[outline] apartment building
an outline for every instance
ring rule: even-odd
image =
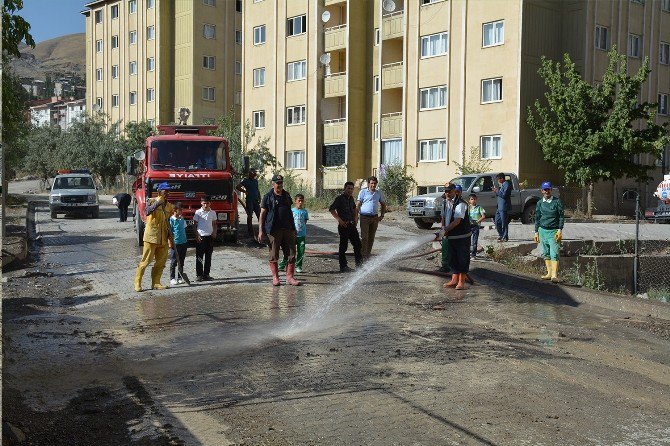
[[[190,124],[212,123],[217,117],[232,109],[239,115],[241,99],[242,33],[242,0],[98,0],[86,4],[87,9],[82,12],[86,19],[87,109],[105,112],[113,122],[119,120],[123,123],[145,120],[155,125],[175,122],[180,108],[185,107],[191,110]]]

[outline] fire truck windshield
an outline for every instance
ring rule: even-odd
[[[153,170],[226,170],[226,158],[225,147],[223,143],[219,141],[190,141],[186,140],[174,141],[161,140],[163,141],[153,141],[151,145],[150,158],[150,163]]]

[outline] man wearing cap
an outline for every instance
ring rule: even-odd
[[[294,278],[296,254],[296,232],[293,214],[291,207],[293,202],[289,193],[283,189],[283,175],[275,174],[272,178],[272,189],[262,198],[259,222],[258,242],[262,243],[263,235],[267,235],[269,240],[270,260],[270,267],[272,274],[272,282],[274,286],[279,286],[280,282],[278,265],[280,248],[282,250],[284,258],[288,258],[288,263],[286,267],[286,283],[296,286],[301,284]]]
[[[252,221],[254,213],[258,219],[259,218],[260,212],[260,195],[256,169],[249,169],[248,177],[243,179],[236,187],[236,190],[245,194],[245,209],[247,216],[247,227],[249,236],[254,236]]]
[[[142,291],[141,281],[145,270],[151,262],[155,259],[155,261],[151,271],[152,289],[165,289],[166,287],[159,282],[168,256],[168,240],[172,240],[173,236],[169,223],[169,219],[172,213],[173,206],[168,202],[168,198],[170,187],[168,183],[164,182],[157,185],[158,196],[155,198],[149,198],[145,204],[145,213],[146,217],[145,228],[143,238],[143,251],[141,260],[137,268],[134,285],[135,291]]]
[[[541,188],[543,198],[537,202],[535,220],[535,230],[534,239],[542,248],[542,255],[545,260],[547,270],[547,274],[541,276],[542,280],[550,280],[555,283],[559,282],[558,275],[559,264],[560,244],[562,237],[562,231],[564,224],[564,212],[562,202],[556,197],[552,197],[552,187],[551,183],[547,181],[542,183]]]
[[[464,289],[470,262],[470,255],[469,257],[471,230],[467,204],[458,197],[456,193],[456,186],[451,184],[446,187],[445,192],[448,198],[452,203],[450,208],[444,217],[445,231],[445,236],[448,240],[448,245],[452,277],[451,281],[445,284],[444,287],[454,287],[458,290]]]

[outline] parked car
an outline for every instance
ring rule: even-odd
[[[464,175],[454,178],[450,182],[463,188],[463,196],[465,200],[472,193],[476,193],[478,197],[478,204],[484,208],[488,217],[493,217],[497,209],[496,195],[492,188],[497,184],[496,177],[497,173],[488,173]],[[444,198],[441,192],[413,196],[409,199],[407,205],[408,217],[413,218],[417,227],[424,229],[430,229],[434,223],[441,221],[441,210]],[[543,197],[539,189],[520,189],[517,176],[513,173],[505,173],[506,180],[512,181],[512,191],[511,195],[512,207],[508,215],[512,219],[520,219],[525,224],[535,223],[535,207],[538,200]],[[559,188],[553,188],[552,195],[559,196]]]
[[[645,210],[644,219],[652,221],[656,223],[670,223],[670,203],[666,204],[664,200],[659,200],[657,207],[648,208]]]
[[[95,186],[94,181],[89,171],[85,169],[78,170],[59,170],[53,181],[52,186],[46,189],[50,191],[49,202],[50,212],[51,218],[56,219],[59,213],[72,214],[90,214],[92,218],[99,218],[99,203],[97,190],[100,188]]]

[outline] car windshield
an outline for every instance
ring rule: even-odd
[[[92,178],[87,176],[88,177],[57,177],[54,182],[52,189],[95,189],[95,187]]]
[[[460,185],[464,191],[468,189],[476,177],[466,176],[461,176],[463,177],[458,177],[451,180],[450,183],[454,184],[455,185]]]
[[[150,158],[151,167],[156,170],[169,170],[173,169],[182,170],[226,170],[226,162],[225,145],[220,141],[190,141],[186,140],[172,141],[163,140],[161,141],[153,141],[151,145]]]

